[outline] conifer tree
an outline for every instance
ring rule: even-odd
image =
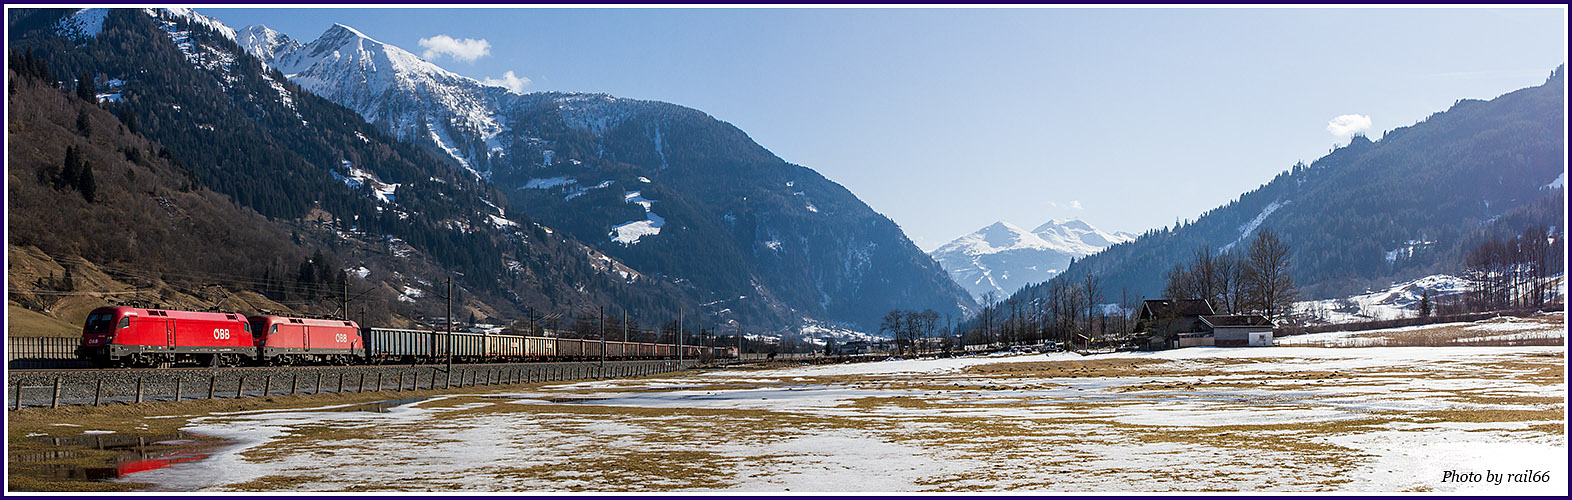
[[[76,92],[77,97],[89,102],[95,102],[96,93],[93,82],[93,77],[89,74],[84,73],[78,77]]]
[[[96,192],[96,186],[92,166],[90,163],[85,162],[80,173],[76,187],[81,193],[86,201],[90,203],[95,202]]]

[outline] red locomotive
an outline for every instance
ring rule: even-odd
[[[352,364],[365,355],[365,346],[361,339],[359,326],[352,321],[321,319],[312,319],[275,316],[252,316],[247,319],[256,335],[260,358],[274,364],[302,364],[313,363]]]
[[[79,358],[93,360],[98,365],[170,366],[177,362],[194,362],[214,366],[238,365],[254,358],[257,352],[250,324],[239,314],[180,311],[126,307],[100,307],[90,312],[83,331],[83,341],[77,352]]]

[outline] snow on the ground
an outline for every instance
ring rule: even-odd
[[[576,183],[576,180],[563,176],[558,177],[530,179],[527,183],[518,189],[549,189],[560,186],[572,184]]]
[[[643,197],[641,191],[626,191],[624,195],[624,202],[641,206],[646,214],[646,219],[627,222],[613,227],[609,236],[612,241],[626,245],[637,244],[642,237],[659,234],[666,220],[652,211],[655,201]]]
[[[881,340],[882,338],[835,323],[805,318],[799,332],[800,336],[809,339],[822,339],[831,338],[839,342],[860,341],[872,341]]]
[[[342,164],[349,172],[348,176],[341,175],[336,171],[330,171],[333,177],[352,189],[358,189],[364,184],[372,190],[372,196],[383,203],[392,203],[396,201],[395,192],[402,183],[385,183],[379,180],[375,174],[354,166],[353,162],[346,160],[341,160]]]
[[[1429,276],[1392,285],[1388,289],[1372,291],[1344,298],[1303,301],[1295,302],[1295,310],[1316,323],[1344,323],[1417,317],[1419,303],[1426,290],[1431,293],[1432,300],[1465,292],[1468,288],[1468,282],[1462,278],[1443,274]]]
[[[1565,434],[1551,400],[1565,400],[1565,383],[1526,376],[1565,361],[1564,347],[1467,347],[1283,348],[1199,348],[1086,356],[1074,354],[983,356],[696,372],[641,378],[552,383],[499,393],[449,396],[394,407],[386,413],[289,410],[232,413],[196,418],[186,430],[237,442],[211,457],[122,478],[167,489],[212,491],[262,478],[291,478],[289,488],[318,491],[357,488],[488,491],[595,490],[772,492],[1034,490],[1059,491],[1434,491],[1500,495],[1565,493],[1567,462]],[[1550,470],[1549,483],[1499,485],[1442,483],[1442,471],[1488,471]],[[1006,363],[1060,361],[1053,367],[1130,367],[1050,376],[1027,371],[974,372],[967,368]]]
[[[1383,346],[1391,338],[1413,333],[1432,332],[1436,334],[1446,334],[1457,342],[1475,342],[1553,338],[1566,338],[1566,327],[1560,311],[1528,318],[1506,316],[1473,322],[1456,322],[1356,331],[1338,331],[1278,337],[1273,341],[1280,346]],[[1477,332],[1476,336],[1464,335]]]

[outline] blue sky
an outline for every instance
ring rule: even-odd
[[[895,221],[926,251],[1000,219],[1031,229],[1052,218],[1079,217],[1106,230],[1138,232],[1192,218],[1261,184],[1298,161],[1311,162],[1347,138],[1328,131],[1337,116],[1376,140],[1387,130],[1412,124],[1462,98],[1487,99],[1541,82],[1567,58],[1567,11],[1557,6],[1541,8],[989,9],[198,9],[235,28],[264,23],[306,44],[336,22],[418,54],[437,47],[430,60],[452,71],[482,80],[513,76],[529,80],[523,91],[581,91],[671,102],[699,109],[737,126],[785,160],[816,169]],[[458,43],[431,43],[443,34]]]

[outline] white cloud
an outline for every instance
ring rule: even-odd
[[[523,93],[523,89],[533,82],[528,77],[519,77],[511,70],[505,72],[502,78],[486,78],[480,82],[488,86],[498,86],[506,88],[516,93]]]
[[[1077,210],[1083,210],[1083,207],[1080,201],[1076,200],[1072,200],[1070,203],[1070,208]]]
[[[427,49],[423,52],[422,57],[428,60],[433,60],[438,57],[446,55],[458,61],[472,62],[481,57],[489,55],[490,43],[483,39],[456,39],[447,35],[437,35],[429,38],[423,38],[418,41],[419,45]]]
[[[1335,136],[1342,138],[1350,137],[1355,134],[1363,132],[1371,127],[1372,121],[1369,116],[1356,114],[1345,114],[1334,118],[1327,124],[1327,130]]]

